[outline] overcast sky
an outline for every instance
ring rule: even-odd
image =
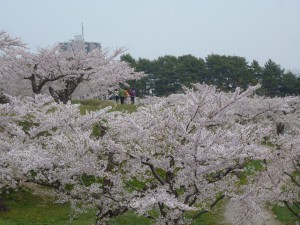
[[[208,54],[233,55],[245,57],[249,63],[254,59],[258,60],[261,66],[270,58],[285,69],[300,72],[300,0],[0,0],[0,30],[6,30],[10,35],[19,37],[34,50],[35,46],[46,47],[56,43],[69,41],[74,35],[81,34],[81,24],[84,23],[84,37],[86,41],[95,42],[100,42],[102,46],[112,48],[125,46],[134,58],[144,58],[153,59],[166,55],[178,56],[188,54],[205,59]]]

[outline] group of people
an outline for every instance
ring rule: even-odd
[[[121,89],[115,89],[114,94],[115,99],[116,103],[118,103],[120,99],[120,103],[123,104],[127,102],[130,96],[131,105],[132,104],[136,103],[135,102],[136,93],[135,88],[128,89],[124,89],[120,88]]]

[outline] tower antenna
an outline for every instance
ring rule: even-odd
[[[82,38],[84,38],[84,32],[83,21],[82,24]]]

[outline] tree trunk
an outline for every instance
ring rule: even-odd
[[[7,206],[4,199],[0,197],[0,211],[3,211],[1,212],[6,211],[10,211],[9,207]]]
[[[77,78],[69,78],[65,81],[66,85],[65,89],[61,90],[54,90],[50,85],[49,90],[49,91],[51,95],[57,103],[63,102],[61,103],[65,104],[71,100],[71,96],[72,94],[80,83],[83,81],[83,76],[81,76]]]

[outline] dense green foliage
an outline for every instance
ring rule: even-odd
[[[215,85],[222,91],[231,91],[238,87],[245,89],[250,85],[261,83],[262,87],[258,94],[270,96],[300,95],[300,78],[288,70],[286,73],[282,67],[271,60],[271,59],[266,62],[264,66],[260,66],[258,61],[254,60],[249,64],[244,57],[220,55],[214,54],[209,55],[204,59],[195,57],[191,55],[184,55],[178,57],[167,55],[151,61],[151,60],[140,58],[136,60],[129,54],[121,56],[121,60],[128,62],[137,71],[143,71],[149,75],[138,81],[128,81],[130,85],[136,87],[138,96],[152,95],[159,96],[166,96],[171,94],[180,92],[182,89],[182,85],[190,87],[194,83],[205,83]]]

